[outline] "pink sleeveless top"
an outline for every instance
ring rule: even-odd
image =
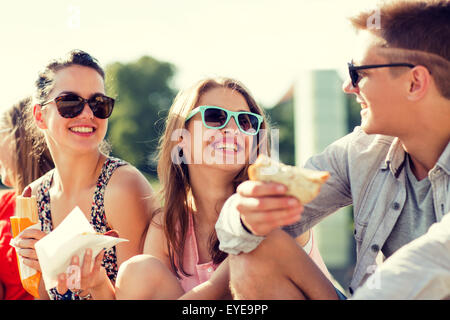
[[[185,271],[192,276],[185,276],[179,272],[181,278],[180,283],[183,288],[185,292],[189,291],[196,286],[208,280],[212,275],[218,266],[211,261],[203,264],[199,264],[199,260],[197,243],[194,228],[193,218],[193,214],[189,213],[189,217],[188,230],[186,238],[184,253],[183,263]]]
[[[185,276],[180,273],[180,283],[185,292],[189,291],[198,285],[210,279],[214,271],[217,269],[218,265],[214,265],[212,261],[203,264],[199,264],[198,248],[194,228],[193,219],[193,215],[189,214],[188,234],[187,232],[183,262],[184,268],[187,273],[192,275],[190,276]],[[313,230],[310,233],[310,238],[307,244],[303,248],[305,251],[317,265],[322,272],[331,280],[331,277],[323,260],[318,249],[316,242],[314,241]]]
[[[321,256],[318,248],[317,243],[314,239],[314,234],[312,228],[310,231],[310,238],[308,242],[303,248],[305,251],[309,256],[316,264],[325,276],[331,281],[333,280]]]

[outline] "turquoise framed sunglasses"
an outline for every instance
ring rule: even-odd
[[[263,118],[261,115],[255,113],[244,111],[239,111],[235,112],[220,107],[214,106],[205,106],[207,105],[194,108],[187,116],[186,121],[190,120],[193,116],[200,112],[201,112],[202,120],[203,124],[206,128],[213,129],[223,129],[228,123],[232,116],[233,117],[240,131],[248,135],[256,135],[259,131]]]

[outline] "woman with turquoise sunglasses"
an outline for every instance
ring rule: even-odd
[[[124,263],[119,270],[115,290],[115,299],[223,299],[232,298],[229,289],[229,272],[227,255],[219,249],[219,243],[215,231],[215,224],[224,202],[233,194],[240,183],[248,179],[247,170],[250,163],[260,153],[269,150],[267,135],[268,126],[263,112],[249,92],[242,84],[235,80],[227,78],[214,78],[200,81],[190,88],[179,93],[169,111],[165,131],[160,141],[158,159],[158,174],[161,185],[162,208],[154,213],[144,246],[144,254],[133,257]],[[311,236],[309,231],[297,238],[298,243],[303,246],[308,243]],[[319,254],[319,259],[312,259],[324,266]]]
[[[215,223],[225,200],[235,192],[238,185],[248,179],[247,170],[250,159],[262,150],[267,150],[267,124],[262,110],[246,88],[236,80],[225,78],[214,78],[200,81],[193,86],[179,93],[169,111],[165,132],[160,140],[158,160],[158,174],[161,185],[163,208],[155,214],[148,232],[143,255],[132,258],[121,268],[116,285],[116,298],[139,299],[173,299],[181,297],[191,299],[217,299],[232,298],[227,285],[229,281],[227,255],[219,250],[219,244],[215,232]]]

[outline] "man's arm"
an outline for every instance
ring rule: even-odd
[[[306,167],[330,172],[330,178],[322,187],[318,197],[304,207],[296,198],[286,196],[286,187],[280,184],[255,181],[246,181],[239,185],[236,194],[229,198],[223,207],[216,225],[216,230],[220,244],[220,249],[231,254],[238,254],[242,252],[249,252],[256,248],[268,233],[281,227],[293,237],[300,235],[316,224],[322,219],[342,207],[352,203],[348,170],[348,149],[358,134],[357,130],[327,147],[324,152],[311,158],[307,163]]]
[[[230,254],[234,254],[236,255],[242,252],[247,253],[255,249],[264,238],[264,236],[258,236],[251,233],[246,230],[243,225],[240,217],[240,213],[237,207],[240,195],[236,193],[234,194],[225,202],[215,226],[220,245],[219,249]]]

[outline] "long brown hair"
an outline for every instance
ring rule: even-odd
[[[180,91],[176,97],[170,109],[166,122],[165,131],[160,140],[158,151],[158,161],[157,170],[161,188],[160,192],[163,199],[163,207],[159,212],[163,212],[163,228],[166,237],[170,262],[175,273],[179,276],[179,272],[186,276],[190,276],[185,270],[183,264],[184,247],[188,229],[189,217],[188,215],[192,206],[192,192],[187,165],[174,159],[174,155],[182,157],[182,149],[177,146],[178,142],[176,135],[177,130],[186,129],[185,120],[189,112],[196,107],[201,96],[210,89],[221,87],[237,91],[244,97],[249,107],[250,111],[264,116],[264,112],[258,105],[255,100],[243,84],[233,79],[227,78],[208,78],[198,82],[187,90]],[[214,263],[218,264],[226,258],[227,254],[219,250],[219,244],[215,231],[210,236],[209,251]],[[267,134],[268,127],[265,117],[261,127],[262,134],[258,135],[256,141],[256,152],[258,152],[261,145],[268,143]],[[247,170],[248,164],[237,174],[233,181],[234,191],[241,182],[248,179]]]
[[[25,187],[54,167],[50,153],[44,141],[35,137],[39,137],[38,133],[34,133],[35,127],[30,125],[32,121],[31,118],[31,97],[27,97],[11,107],[1,114],[0,119],[0,129],[6,131],[11,139],[13,146],[14,186],[18,194],[22,193]]]

